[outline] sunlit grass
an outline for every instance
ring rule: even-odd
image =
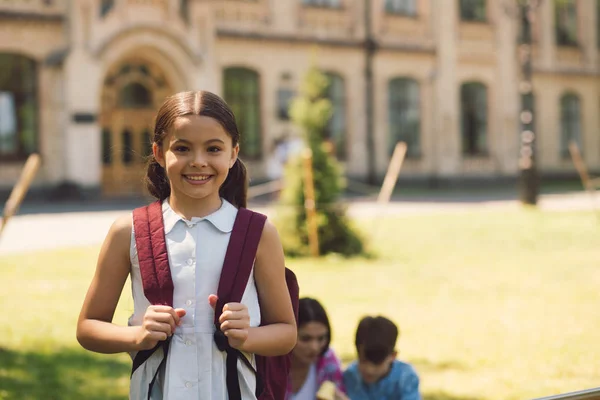
[[[377,258],[347,260],[331,257],[320,260],[289,260],[289,265],[299,276],[302,294],[319,298],[327,307],[334,329],[333,347],[346,362],[354,358],[353,337],[357,321],[363,314],[384,314],[396,321],[402,330],[398,346],[401,358],[414,364],[422,379],[422,390],[427,400],[518,400],[599,386],[600,371],[596,327],[600,325],[599,299],[600,267],[599,226],[591,213],[544,213],[533,210],[518,210],[423,216],[412,216],[356,221],[368,235]],[[126,355],[97,355],[81,350],[75,339],[75,325],[80,306],[94,269],[98,247],[46,252],[38,252],[0,257],[0,303],[4,312],[0,316],[0,399],[126,399],[130,361]],[[133,307],[127,283],[115,317],[123,324]]]

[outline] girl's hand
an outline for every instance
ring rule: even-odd
[[[240,303],[228,303],[223,307],[223,311],[219,319],[220,328],[227,338],[230,346],[236,349],[241,349],[248,337],[248,331],[250,327],[250,318],[247,306]],[[213,295],[209,295],[209,303],[214,309],[217,301],[217,296]]]
[[[187,313],[182,309],[173,309],[172,307],[159,305],[153,305],[148,307],[143,318],[142,325],[137,327],[138,331],[136,335],[136,347],[140,350],[152,349],[159,341],[163,341],[173,334],[177,326],[181,324],[181,318]]]

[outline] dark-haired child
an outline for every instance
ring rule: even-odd
[[[393,322],[382,316],[373,317],[368,315],[360,321],[356,333],[355,343],[358,355],[358,361],[351,364],[344,373],[344,382],[347,393],[351,400],[420,400],[419,385],[419,378],[412,366],[396,359],[397,353],[395,349],[398,333],[398,328]]]

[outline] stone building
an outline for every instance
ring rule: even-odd
[[[265,179],[274,141],[297,134],[285,110],[310,64],[315,64],[330,76],[329,94],[335,110],[327,132],[348,175],[359,179],[384,175],[394,143],[401,139],[409,145],[402,177],[420,179],[493,179],[514,177],[518,174],[520,89],[521,72],[518,49],[522,16],[513,0],[0,0],[0,191],[8,192],[16,181],[28,153],[40,152],[44,164],[32,189],[45,194],[64,183],[107,196],[138,194],[155,111],[166,95],[182,90],[205,89],[221,94],[234,109],[244,138],[242,155],[255,180]],[[534,100],[538,166],[545,175],[574,172],[566,148],[569,139],[579,141],[588,167],[600,170],[600,0],[542,0],[534,25]]]

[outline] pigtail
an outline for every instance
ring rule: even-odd
[[[169,197],[171,191],[169,182],[164,169],[156,160],[152,155],[148,161],[145,182],[146,188],[151,195],[161,201]]]
[[[230,169],[226,179],[219,191],[220,196],[238,208],[242,207],[247,208],[247,198],[248,184],[247,171],[245,166],[241,159],[238,157],[234,164]]]

